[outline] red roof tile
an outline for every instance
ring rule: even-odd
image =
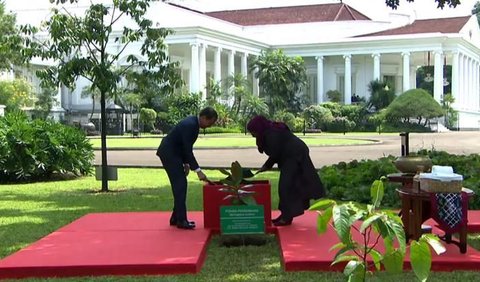
[[[206,15],[245,26],[275,24],[301,23],[314,22],[343,21],[364,20],[370,20],[369,18],[356,10],[345,4],[339,3],[334,4],[324,4],[286,7],[277,7],[253,9],[207,12]]]
[[[401,27],[397,28],[369,34],[359,36],[359,37],[372,36],[396,35],[409,34],[432,33],[458,33],[465,25],[470,18],[470,16],[463,17],[445,18],[434,19],[416,20],[411,24]]]

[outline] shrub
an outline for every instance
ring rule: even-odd
[[[355,127],[355,122],[349,120],[348,118],[344,117],[335,117],[331,122],[327,124],[327,128],[328,132],[347,132],[352,131]]]
[[[283,122],[293,131],[295,126],[295,115],[291,113],[284,110],[280,110],[282,111],[277,111],[273,117],[273,120]]]
[[[82,130],[50,121],[37,120],[29,121],[23,112],[15,112],[7,115],[0,119],[0,182],[19,181],[17,180],[28,181],[42,179],[46,179],[55,173],[65,174],[70,173],[77,175],[86,175],[91,173],[93,167],[92,164],[94,157],[93,149]]]
[[[146,125],[147,125],[149,130],[155,129],[154,127],[157,115],[157,114],[155,111],[155,110],[148,108],[141,108],[140,111],[140,121],[141,121]]]
[[[368,204],[370,200],[370,188],[372,181],[381,177],[397,171],[393,163],[394,157],[390,156],[374,160],[363,160],[359,161],[355,160],[348,163],[342,162],[329,166],[325,166],[320,169],[320,175],[323,183],[327,191],[327,198],[343,201],[353,201]],[[386,207],[391,207],[398,208],[400,203],[394,188],[396,184],[392,183],[386,183],[387,187],[385,191],[385,196],[383,201]]]
[[[225,127],[211,126],[213,127],[206,128],[204,132],[205,134],[222,133],[241,133],[245,131],[239,126],[229,127]],[[203,129],[199,132],[202,134],[203,133]]]
[[[412,89],[405,92],[399,96],[388,106],[386,114],[387,119],[401,121],[406,123],[410,123],[410,119],[416,119],[418,124],[426,125],[428,123],[429,119],[442,116],[444,112],[442,108],[438,102],[434,100],[432,96],[426,91],[422,89]]]
[[[294,121],[294,125],[292,129],[294,133],[295,132],[303,132],[305,124],[305,119],[300,117],[296,117]]]
[[[307,128],[314,129],[320,129],[325,130],[328,123],[329,124],[332,120],[333,122],[333,116],[331,111],[327,108],[323,107],[320,105],[311,105],[304,110],[303,114],[307,124]]]
[[[369,190],[372,180],[398,172],[393,163],[395,156],[389,156],[374,160],[354,160],[348,163],[343,162],[333,165],[322,167],[319,172],[321,178],[324,185],[327,190],[327,198],[333,199],[337,201],[356,201],[364,204],[368,204],[371,196]],[[451,166],[456,173],[463,175],[464,179],[463,183],[464,187],[471,189],[478,195],[480,192],[480,172],[477,167],[480,167],[480,154],[462,155],[455,155],[442,151],[428,150],[421,150],[416,153],[419,155],[428,155],[434,165]],[[398,183],[387,182],[383,202],[386,208],[400,208],[400,199],[394,188],[400,187]],[[470,202],[469,209],[480,209],[480,197],[475,197]]]
[[[155,128],[156,128],[164,132],[169,132],[170,130],[174,125],[170,124],[169,121],[169,116],[167,112],[157,112],[157,115]]]
[[[337,90],[328,90],[326,94],[330,101],[336,103],[342,102],[341,101],[342,97],[342,93],[341,93]]]
[[[325,102],[327,103],[323,103],[319,105],[324,108],[329,109],[333,116],[333,117],[337,117],[342,116],[342,112],[341,108],[343,107],[341,104],[337,103],[329,102]]]
[[[186,117],[190,115],[197,115],[200,110],[201,102],[201,95],[198,93],[183,93],[181,94],[173,94],[169,95],[165,101],[165,108],[168,109],[168,124],[172,126],[176,125],[179,122]]]

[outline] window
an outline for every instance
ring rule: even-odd
[[[396,77],[392,75],[384,75],[383,78],[383,82],[384,82],[391,88],[396,86]]]
[[[341,101],[344,101],[345,93],[345,76],[342,74],[337,76],[337,90],[342,94]],[[351,82],[351,94],[352,96],[355,92],[356,86],[355,74],[352,73]]]
[[[307,78],[308,82],[305,90],[305,94],[306,94],[309,100],[312,104],[316,104],[318,103],[317,94],[317,79],[316,74],[309,74]]]

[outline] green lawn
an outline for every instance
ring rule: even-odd
[[[238,135],[234,136],[230,135],[225,136],[211,135],[200,135],[194,146],[198,148],[215,147],[255,147],[255,140],[252,136]],[[351,138],[347,137],[342,138],[334,135],[322,136],[318,136],[307,135],[306,137],[300,136],[308,146],[350,145],[371,144],[373,141],[365,139],[361,139],[361,137],[357,136]],[[161,137],[135,138],[128,137],[120,138],[122,137],[110,138],[107,139],[107,147],[112,148],[157,148],[161,141]],[[101,148],[101,142],[99,138],[91,138],[90,141],[94,148]]]
[[[115,212],[171,210],[172,196],[165,172],[161,169],[119,169],[119,180],[110,182],[111,193],[97,193],[101,186],[100,182],[95,180],[93,176],[73,180],[55,181],[40,183],[9,185],[0,185],[0,259],[22,248],[86,214],[96,212]],[[267,245],[259,247],[252,246],[228,248],[220,246],[218,237],[214,237],[208,248],[206,261],[200,273],[195,275],[152,276],[138,277],[108,277],[60,279],[46,279],[50,281],[197,281],[203,282],[223,281],[346,281],[341,273],[307,272],[283,272],[278,243],[274,237],[270,236]],[[194,173],[189,175],[188,206],[189,210],[202,210],[202,201],[201,184]],[[453,273],[433,273],[430,281],[478,281],[479,273],[473,272],[457,272]],[[413,273],[407,272],[400,275],[376,274],[370,281],[414,281]],[[272,183],[272,207],[276,208],[278,201],[276,189],[278,181],[278,172],[266,172],[261,175],[261,179],[270,179]],[[207,170],[206,174],[213,180],[222,179],[222,173]],[[478,245],[480,238],[471,236],[469,241]],[[46,281],[43,279],[28,279],[27,281]]]

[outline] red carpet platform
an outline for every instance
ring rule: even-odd
[[[114,275],[128,275],[198,273],[203,265],[207,245],[211,235],[210,230],[203,229],[203,212],[189,212],[189,218],[196,221],[198,228],[194,230],[182,230],[168,226],[169,212],[133,212],[128,213],[105,213],[89,214],[65,226],[23,249],[7,257],[0,261],[0,278],[53,277]],[[316,232],[316,220],[317,216],[315,212],[308,212],[303,216],[296,218],[291,226],[281,227],[276,230],[282,254],[284,269],[288,271],[339,271],[343,269],[341,265],[330,267],[335,252],[329,250],[338,240],[333,229],[328,230],[326,234],[320,236]],[[434,256],[432,270],[440,271],[465,270],[477,270],[480,263],[480,252],[468,247],[466,254],[460,254],[458,247],[454,245],[447,245],[447,252],[440,256]],[[480,232],[480,211],[470,211],[469,216],[469,231]],[[274,211],[272,217],[278,216],[278,211]],[[406,268],[410,267],[407,260]]]
[[[112,275],[178,274],[183,273],[195,273],[200,271],[205,258],[206,247],[210,237],[210,232],[202,228],[194,230],[181,230],[168,225],[170,213],[166,212],[143,212],[133,213],[111,213],[89,214],[54,232],[25,248],[0,261],[0,278],[51,277]],[[203,227],[202,212],[189,212],[190,219],[195,221]]]
[[[325,234],[318,235],[316,231],[316,222],[317,216],[316,212],[308,212],[302,216],[297,218],[291,226],[283,227],[279,227],[277,232],[282,254],[284,269],[287,271],[343,271],[344,265],[337,265],[331,266],[336,250],[330,252],[330,247],[339,242],[334,228],[329,228]],[[439,271],[470,270],[478,270],[480,263],[480,252],[470,247],[467,247],[467,254],[461,254],[459,248],[453,244],[444,244],[448,250],[443,254],[438,256],[432,251],[432,271]],[[480,230],[480,211],[469,211],[469,231]],[[411,268],[408,257],[404,266],[407,269]],[[353,238],[359,241],[362,237],[357,233]],[[434,227],[433,232],[437,234],[444,234]]]

